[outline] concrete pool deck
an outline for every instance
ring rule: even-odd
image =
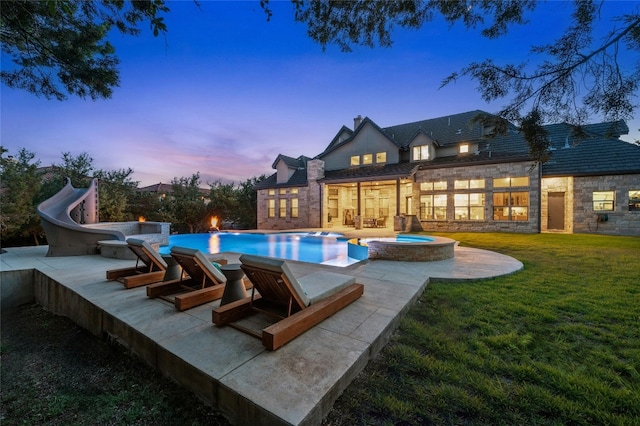
[[[319,425],[339,395],[388,341],[404,313],[408,311],[431,281],[459,281],[489,278],[513,273],[523,268],[522,263],[510,257],[488,251],[457,246],[454,259],[432,262],[367,261],[344,268],[290,261],[291,269],[296,276],[303,276],[318,270],[329,270],[353,276],[365,287],[363,297],[275,352],[268,352],[258,340],[229,327],[218,328],[211,322],[212,309],[219,305],[217,301],[182,312],[163,300],[147,298],[145,287],[127,290],[120,282],[105,281],[105,271],[132,265],[132,261],[98,256],[45,257],[47,246],[10,248],[0,256],[3,306],[34,300],[50,311],[70,318],[96,335],[110,335],[129,348],[140,358],[220,411],[234,424],[269,425]],[[237,262],[239,253],[224,253],[229,262]],[[376,236],[388,236],[377,230]]]

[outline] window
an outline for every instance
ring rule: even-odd
[[[283,188],[279,189],[279,194],[282,195],[286,195],[287,191],[287,189],[286,188]]]
[[[456,180],[454,183],[454,188],[457,189],[477,189],[484,188],[485,186],[485,180],[483,179],[472,179],[468,180]]]
[[[355,155],[350,157],[350,165],[353,166],[359,166],[360,164],[360,159],[359,155]]]
[[[372,164],[373,162],[373,155],[371,154],[363,154],[362,159],[362,164]]]
[[[279,202],[279,217],[283,218],[286,217],[286,210],[287,200],[285,199],[280,199]]]
[[[386,152],[378,152],[376,155],[376,163],[386,163]]]
[[[615,195],[614,191],[595,191],[592,196],[593,202],[593,211],[614,211],[614,201]]]
[[[298,218],[299,213],[298,208],[298,198],[292,198],[290,201],[290,217],[293,218]]]
[[[424,182],[420,183],[420,190],[423,191],[442,190],[446,190],[447,188],[447,182],[445,181],[440,181],[436,182]]]
[[[270,196],[274,196],[275,194],[275,190],[273,189],[269,189],[268,191],[268,195]]]
[[[446,220],[447,194],[432,194],[430,195],[421,195],[420,200],[420,220]]]
[[[275,199],[271,199],[267,200],[268,213],[268,217],[270,218],[274,218],[275,216]]]
[[[297,188],[291,188],[290,190],[290,194],[297,194],[299,193],[299,189]]]
[[[630,190],[629,193],[629,211],[640,211],[640,190]]]
[[[502,193],[493,193],[493,219],[497,221],[528,221],[529,192],[502,192]]]
[[[413,149],[413,160],[416,161],[425,160],[429,160],[429,145],[422,145],[418,146],[414,146]]]
[[[484,215],[485,195],[481,193],[471,193],[467,194],[454,194],[454,218],[457,220],[484,220]]]
[[[494,178],[493,183],[494,188],[517,187],[522,187],[529,186],[529,178],[526,176],[522,177],[506,178]]]
[[[467,144],[462,144],[464,145],[460,145],[459,149],[459,153],[468,153],[469,151],[469,145]]]

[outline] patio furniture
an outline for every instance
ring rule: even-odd
[[[242,269],[254,286],[250,297],[213,309],[213,322],[218,326],[229,325],[248,334],[261,339],[264,346],[270,350],[275,350],[287,343],[359,298],[363,293],[364,285],[355,283],[354,277],[336,273],[323,271],[316,272],[298,279],[292,274],[286,262],[281,260],[245,254],[240,257]],[[274,323],[259,331],[238,323],[239,320],[259,311],[278,320]]]
[[[246,298],[247,294],[242,278],[245,276],[240,264],[234,263],[234,264],[221,265],[221,271],[227,279],[223,295],[221,299],[220,306],[227,304],[234,301]]]
[[[200,250],[173,246],[171,250],[171,255],[181,267],[183,271],[179,279],[148,285],[147,290],[147,296],[153,298],[158,297],[173,303],[177,310],[181,311],[213,301],[221,298],[227,279],[212,263],[212,260],[220,264],[226,264],[226,260],[222,257],[215,259],[208,259]]]
[[[132,267],[106,271],[106,278],[109,280],[116,280],[122,282],[126,288],[133,288],[158,282],[163,280],[167,269],[167,264],[157,251],[153,249],[149,243],[144,240],[130,238],[126,240],[127,247],[136,255],[136,265]]]

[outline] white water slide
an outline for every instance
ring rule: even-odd
[[[55,195],[41,203],[37,208],[37,212],[40,216],[42,225],[45,231],[49,247],[47,256],[68,256],[94,254],[99,254],[98,241],[109,240],[125,240],[125,236],[120,230],[94,229],[85,225],[98,223],[98,212],[97,179],[93,179],[89,188],[74,188],[69,178],[65,178],[65,186]]]

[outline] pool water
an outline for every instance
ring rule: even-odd
[[[186,234],[170,235],[169,240],[169,246],[160,247],[160,253],[165,255],[170,253],[170,246],[180,246],[199,250],[205,253],[212,254],[226,252],[236,252],[246,254],[252,254],[277,258],[338,266],[347,266],[365,259],[366,257],[359,259],[349,257],[347,239],[343,238],[341,234],[331,233],[280,233],[270,234],[248,233],[233,233],[222,232],[218,233],[196,234]]]

